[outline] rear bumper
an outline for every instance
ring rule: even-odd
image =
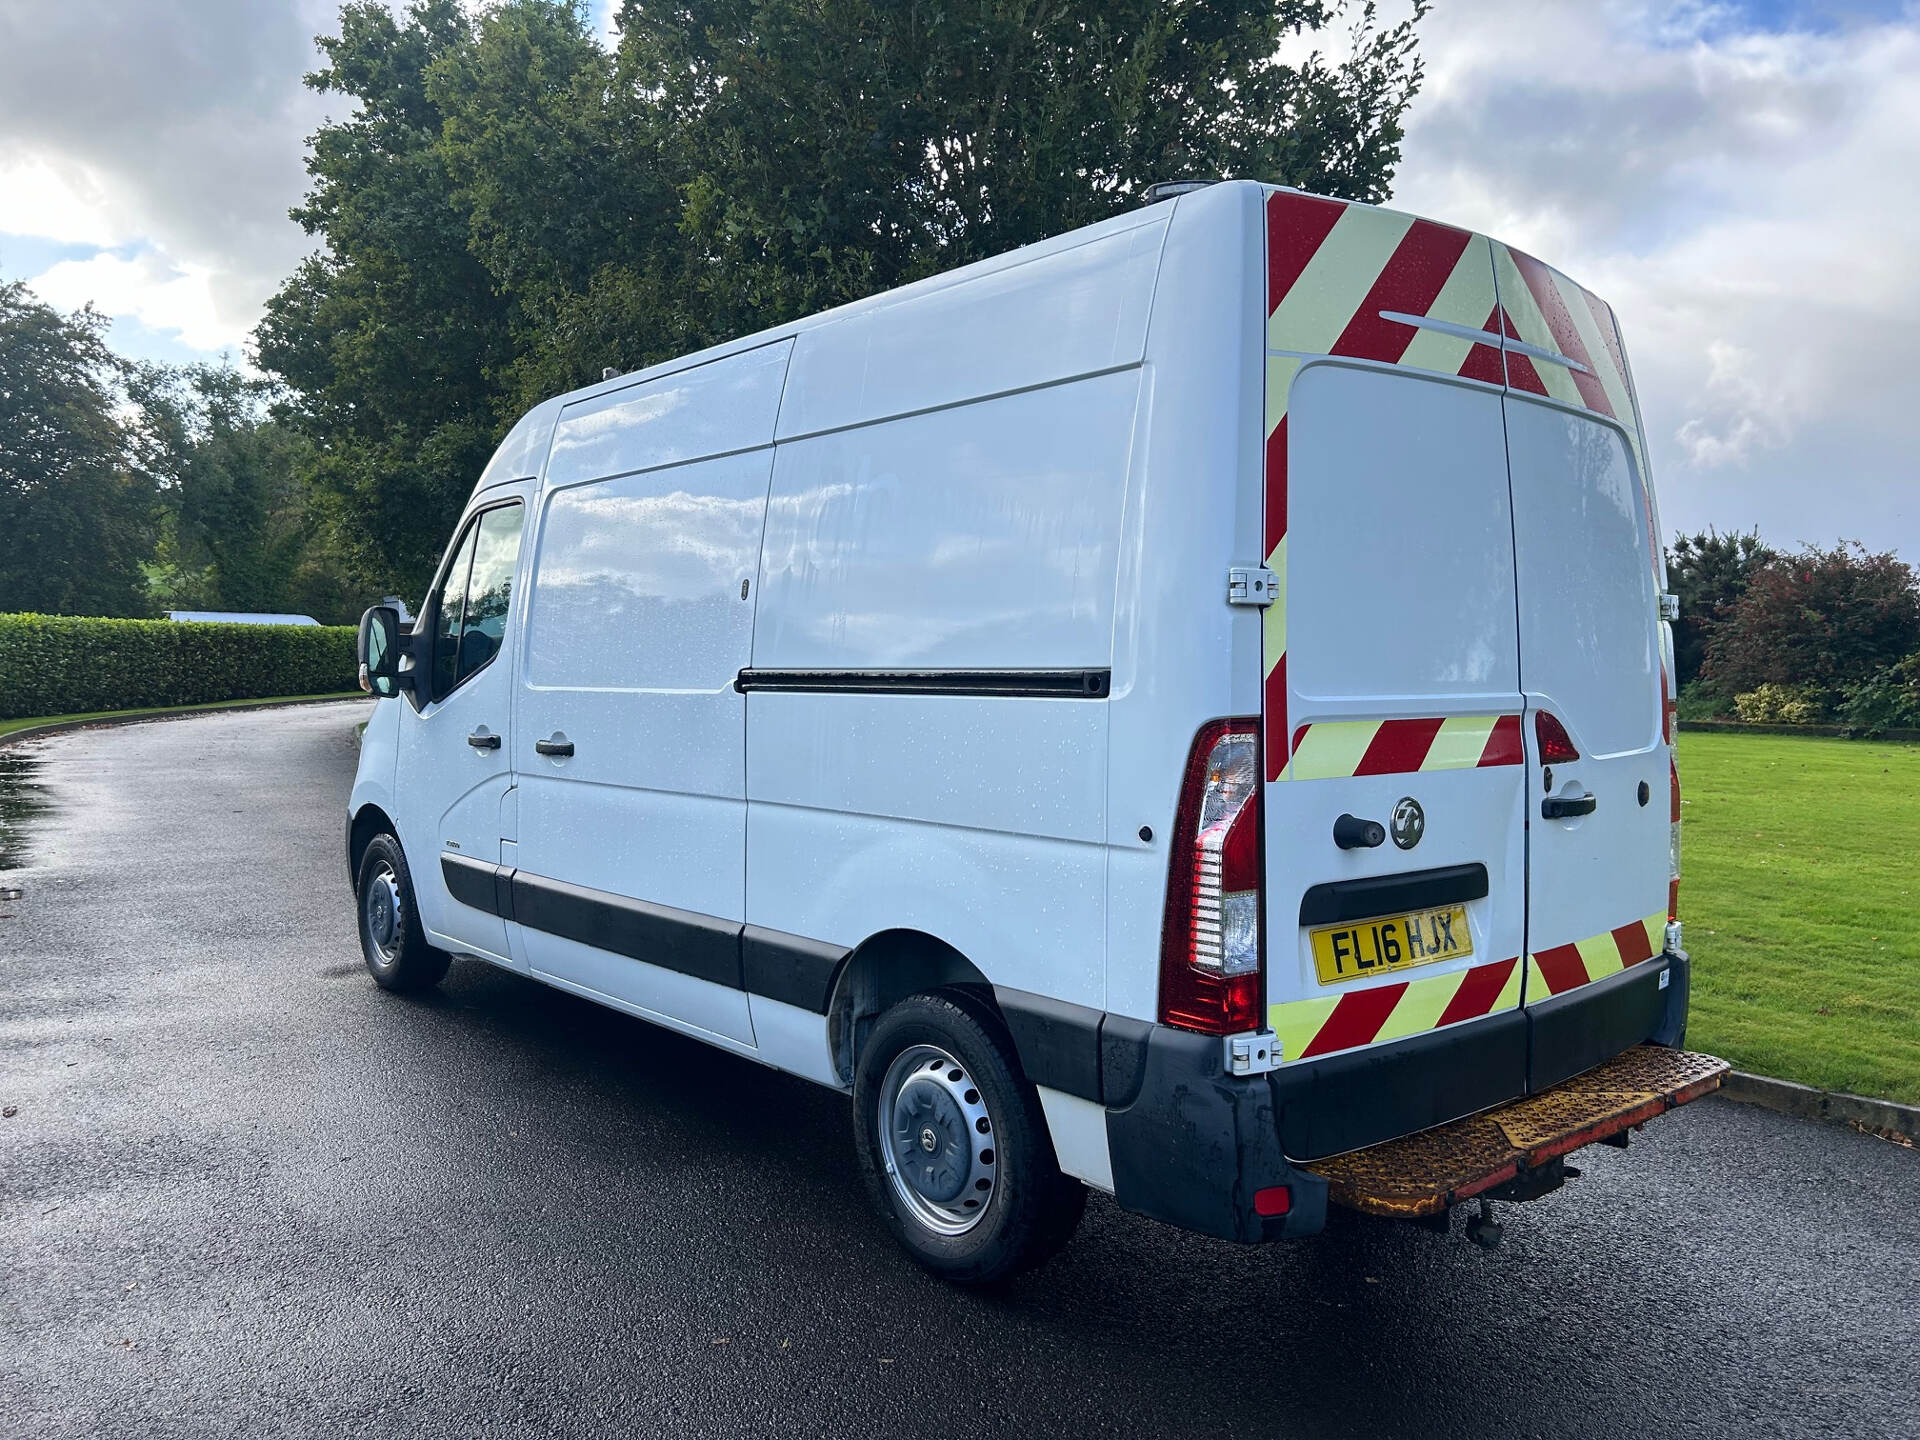
[[[1422,1131],[1546,1090],[1644,1042],[1677,1047],[1684,1041],[1691,963],[1685,954],[1669,953],[1578,989],[1517,1011],[1244,1079],[1225,1074],[1221,1041],[1161,1026],[1144,1027],[1136,1092],[1105,1110],[1116,1198],[1122,1207],[1196,1231],[1244,1243],[1315,1233],[1324,1225],[1328,1181],[1302,1165]],[[1262,1217],[1253,1210],[1256,1191],[1285,1185],[1292,1203],[1285,1216]]]

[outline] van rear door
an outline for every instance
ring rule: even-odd
[[[1611,309],[1560,273],[1503,245],[1492,246],[1508,343],[1506,423],[1512,487],[1530,804],[1526,1005],[1534,1017],[1530,1086],[1543,1089],[1602,1060],[1645,1035],[1637,1014],[1622,1014],[1619,1034],[1604,1021],[1612,1007],[1583,1007],[1577,1023],[1551,1024],[1552,1010],[1594,998],[1585,988],[1662,955],[1668,898],[1671,751],[1663,727],[1663,638],[1658,606],[1660,558],[1636,412]]]
[[[1526,1037],[1517,1013],[1524,923],[1524,777],[1512,532],[1501,394],[1494,385],[1327,360],[1306,364],[1289,386],[1283,476],[1269,469],[1268,486],[1286,485],[1282,601],[1267,611],[1269,650],[1280,653],[1267,685],[1265,822],[1268,1013],[1284,1067],[1317,1067],[1311,1102],[1289,1107],[1281,1122],[1288,1153],[1307,1159],[1445,1121],[1523,1091]],[[1470,1066],[1422,1059],[1443,1029],[1450,1041],[1473,1029],[1487,1042]],[[1356,843],[1355,822],[1372,822],[1386,832],[1381,844]]]

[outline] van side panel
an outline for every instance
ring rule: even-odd
[[[1109,662],[1115,571],[1139,375],[1129,370],[779,445],[769,506],[753,659],[755,669],[1010,668],[1106,667]]]
[[[1112,365],[1138,358],[1163,218],[800,336],[779,433],[851,426],[778,444],[763,554],[752,668],[793,688],[747,692],[747,923],[848,948],[886,929],[919,930],[956,948],[995,983],[1098,1009],[1104,1004],[1107,674],[1141,372]],[[976,671],[1073,676],[1078,693],[993,693]],[[929,695],[901,688],[902,672],[933,673],[955,688]],[[858,425],[882,407],[906,413]]]

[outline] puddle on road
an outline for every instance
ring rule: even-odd
[[[0,874],[24,866],[29,860],[26,833],[30,820],[48,808],[44,789],[37,781],[39,759],[0,748]]]

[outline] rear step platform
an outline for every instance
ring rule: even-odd
[[[1593,1069],[1542,1092],[1442,1126],[1302,1166],[1330,1181],[1330,1201],[1375,1216],[1413,1218],[1440,1214],[1454,1204],[1499,1187],[1588,1144],[1616,1136],[1672,1108],[1717,1089],[1730,1068],[1728,1062],[1708,1055],[1642,1043]]]

